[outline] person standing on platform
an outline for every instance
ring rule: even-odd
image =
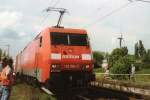
[[[0,75],[1,75],[1,72],[3,68],[2,63],[2,59],[0,57]],[[1,84],[0,85],[0,97],[1,99],[2,90],[2,86],[1,88],[2,84]],[[1,83],[1,78],[0,76],[0,84]]]
[[[2,70],[2,59],[0,57],[0,73]]]
[[[12,74],[11,76],[12,71],[9,65],[8,64],[8,59],[6,58],[4,58],[2,62],[3,70],[2,68],[1,77],[1,92],[2,90],[1,96],[1,100],[8,100],[9,98],[11,86],[11,78]]]
[[[131,76],[130,77],[132,78],[129,78],[133,81],[135,81],[135,67],[132,63],[131,66]]]

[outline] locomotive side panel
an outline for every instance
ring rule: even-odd
[[[34,41],[33,41],[26,47],[22,53],[21,58],[21,65],[23,72],[24,75],[35,76],[35,72],[36,68],[35,70],[36,62],[36,56],[38,41],[36,40]]]
[[[20,60],[20,56],[21,58],[20,52],[16,57],[15,68],[14,70],[16,74],[17,73],[21,72],[20,62],[21,64]]]
[[[16,69],[19,73],[24,75],[33,77],[38,79],[39,82],[45,82],[49,77],[50,63],[49,59],[50,55],[49,33],[49,29],[45,29],[47,30],[42,31],[34,40],[27,45],[21,53],[20,52],[16,58]]]
[[[50,42],[49,35],[49,29],[47,29],[42,32],[42,36],[39,38],[43,39],[41,41],[41,46],[39,48],[39,56],[38,63],[40,64],[38,64],[40,72],[39,74],[41,75],[39,75],[41,79],[41,82],[44,82],[49,79],[50,75],[49,71],[50,73],[50,59],[49,61],[50,57],[50,47],[49,40]]]

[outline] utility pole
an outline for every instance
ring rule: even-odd
[[[10,45],[9,44],[5,45],[7,46],[7,51],[8,49],[7,54],[9,58],[9,53]]]
[[[119,40],[119,44],[120,48],[122,47],[122,43],[123,39],[122,33],[121,32],[121,36],[117,38]]]
[[[0,41],[1,41],[3,42],[0,42],[4,44],[0,44],[0,46],[6,46],[7,48],[6,52],[7,50],[7,55],[9,58],[10,52],[10,44],[7,44],[1,40]]]
[[[7,49],[6,52],[7,50],[7,54],[8,58],[9,56],[10,45],[8,44],[4,45],[0,45],[2,46],[6,46],[7,48]]]
[[[55,12],[59,12],[60,14],[57,24],[55,27],[61,27],[60,24],[61,24],[64,13],[68,12],[67,11],[67,10],[63,8],[59,8],[49,7],[46,9],[46,12],[55,11]]]

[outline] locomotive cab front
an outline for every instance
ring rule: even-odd
[[[50,79],[53,84],[59,84],[60,86],[60,82],[63,86],[67,86],[69,85],[73,86],[80,85],[84,85],[93,80],[95,78],[93,78],[94,76],[92,72],[93,68],[93,63],[92,52],[90,47],[89,40],[87,33],[85,30],[73,29],[65,29],[61,28],[63,29],[51,30],[50,31],[50,47],[51,52],[50,67]]]

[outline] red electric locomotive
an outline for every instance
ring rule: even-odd
[[[92,72],[93,68],[93,64],[92,53],[89,42],[88,36],[86,31],[81,29],[77,29],[57,28],[47,28],[39,34],[37,35],[35,39],[26,46],[22,52],[17,55],[16,60],[16,71],[21,74],[22,74],[27,77],[30,77],[35,78],[41,83],[52,85],[58,86],[75,85],[79,85],[77,84],[83,85],[94,79],[94,76]]]
[[[65,13],[66,9],[58,8],[49,8],[45,11],[51,11],[51,10],[60,12],[60,16],[56,27],[48,28],[47,28],[38,34],[33,41],[32,41],[17,55],[16,60],[16,72],[20,75],[22,75],[28,79],[32,80],[31,81],[36,79],[39,82],[49,87],[64,87],[80,85],[87,85],[87,83],[95,79],[94,75],[92,71],[93,69],[93,65],[92,50],[91,50],[89,41],[88,36],[86,30],[80,29],[73,29],[60,27],[62,16]]]

